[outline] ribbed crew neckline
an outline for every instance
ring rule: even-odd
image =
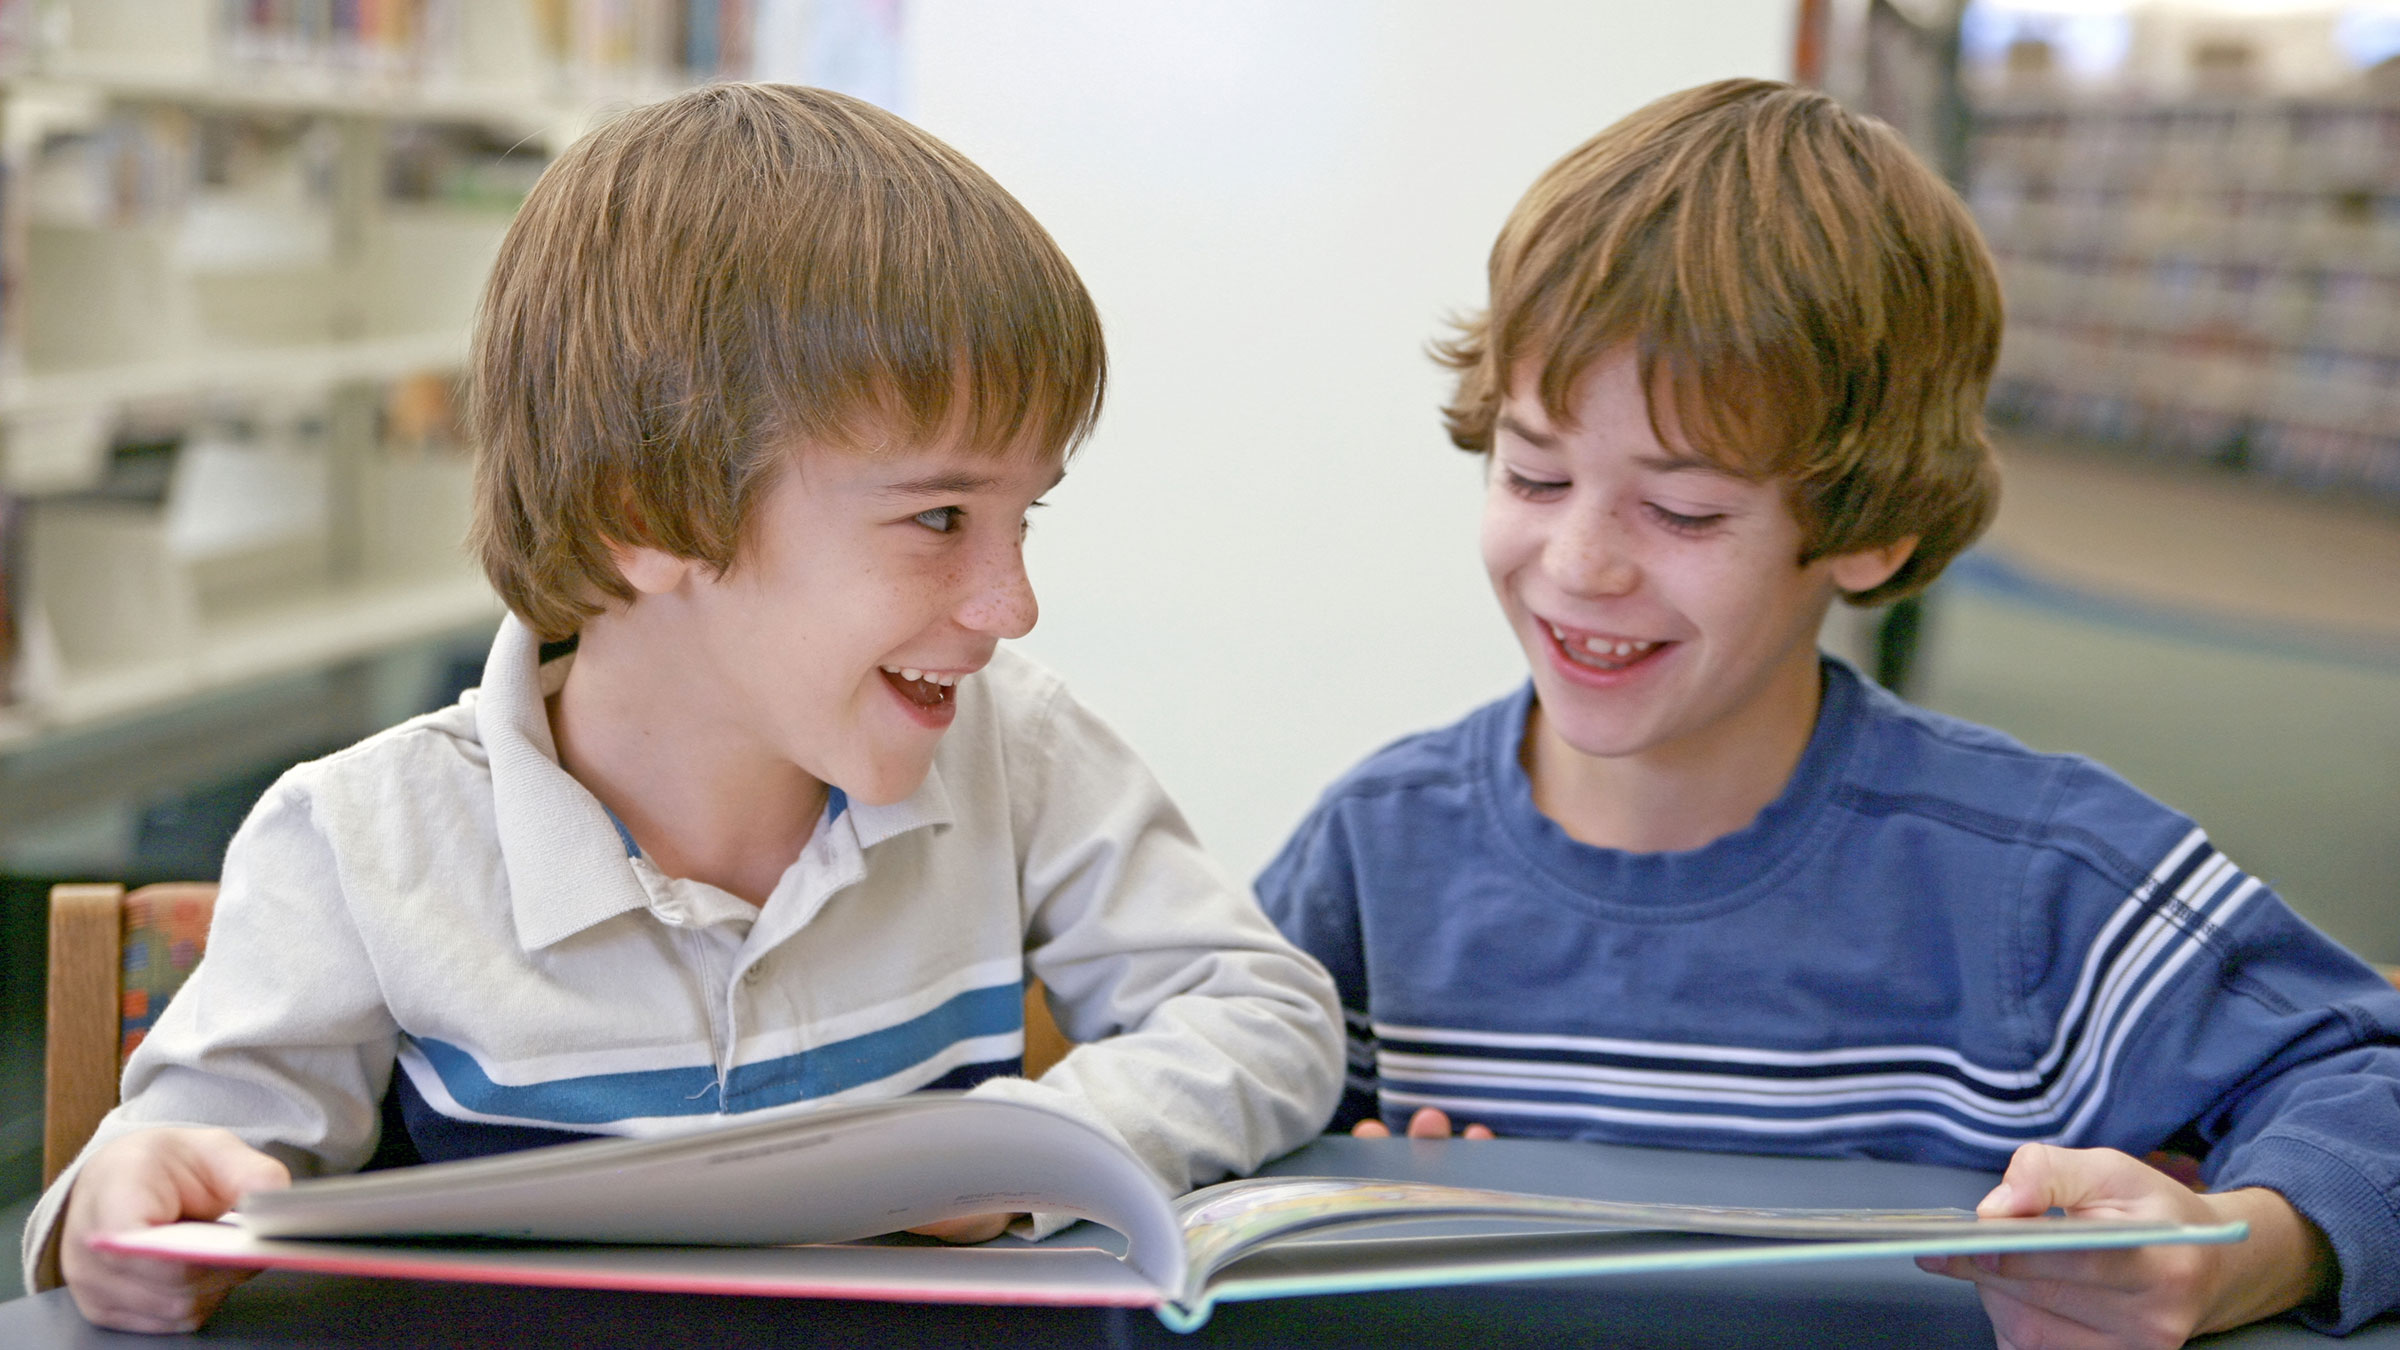
[[[1821,658],[1822,696],[1811,738],[1785,787],[1748,825],[1694,850],[1644,853],[1597,847],[1575,840],[1536,807],[1519,753],[1535,694],[1530,680],[1476,721],[1471,747],[1482,805],[1500,839],[1567,902],[1622,918],[1661,921],[1708,918],[1764,895],[1777,875],[1803,859],[1832,805],[1832,788],[1845,774],[1859,739],[1860,708],[1867,693],[1859,676],[1840,660]]]

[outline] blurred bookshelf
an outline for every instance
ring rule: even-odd
[[[477,295],[508,221],[550,156],[611,110],[716,78],[752,76],[762,40],[784,64],[856,5],[749,0],[0,0],[0,496],[0,690],[0,753],[258,682],[492,624],[500,610],[461,550],[471,472],[453,396]]]
[[[2400,503],[2400,101],[2360,97],[2104,103],[2021,97],[1982,106],[1975,115],[1973,204],[2002,266],[2010,321],[1994,392],[1996,415],[2024,425],[2206,458],[2306,487],[2367,492]]]
[[[2367,49],[2338,4],[2266,14],[2188,3],[2123,7],[2109,25],[2011,13],[2005,4],[1970,8],[1970,53],[1983,15],[1981,64],[1970,63],[1969,201],[1999,261],[2009,318],[1991,403],[1995,420],[2024,430],[2243,470],[2271,483],[2400,506],[2400,78],[2391,58]]]

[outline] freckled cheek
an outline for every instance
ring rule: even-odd
[[[1540,551],[1540,535],[1523,516],[1499,500],[1488,501],[1482,516],[1479,539],[1480,551],[1487,571],[1493,581],[1500,582],[1538,556]]]

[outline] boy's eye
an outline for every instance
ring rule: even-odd
[[[1571,485],[1566,482],[1530,478],[1512,469],[1503,469],[1505,482],[1511,492],[1525,498],[1539,500],[1554,496],[1565,491]]]
[[[1668,529],[1683,533],[1701,533],[1716,525],[1724,519],[1723,513],[1699,514],[1686,514],[1652,503],[1647,506],[1655,518]]]
[[[958,527],[964,515],[963,509],[955,506],[946,506],[925,510],[912,518],[915,522],[937,533],[950,533]]]

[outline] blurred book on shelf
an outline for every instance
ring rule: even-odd
[[[2391,52],[2345,36],[2339,5],[2246,15],[2207,5],[2125,6],[2112,25],[1987,3],[1966,29],[1974,105],[1968,198],[1997,255],[2008,306],[2008,328],[1992,394],[1995,417],[2035,429],[2201,459],[2309,487],[2400,500],[2400,105],[2368,72]]]
[[[456,73],[463,43],[463,10],[475,0],[219,0],[221,35],[226,59],[240,65],[282,66],[420,78]]]

